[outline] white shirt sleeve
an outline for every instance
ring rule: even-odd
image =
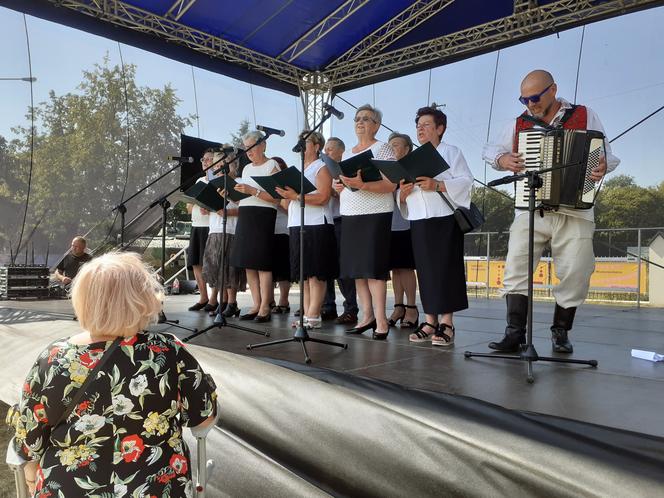
[[[600,131],[606,136],[606,134],[602,124],[597,115],[592,109],[586,107],[587,113],[587,129],[590,130]],[[604,141],[606,155],[607,167],[607,173],[613,171],[620,164],[620,159],[613,155],[611,147],[607,137]]]
[[[458,206],[469,208],[471,200],[471,191],[474,179],[473,175],[461,150],[457,147],[447,146],[444,152],[445,158],[450,166],[449,170],[445,171],[436,177],[436,179],[444,181],[447,193],[454,204]]]
[[[497,158],[506,153],[512,152],[515,129],[515,120],[509,120],[509,122],[503,127],[495,138],[495,141],[485,144],[482,154],[484,160],[497,170],[502,171],[502,168],[499,167],[496,162]]]

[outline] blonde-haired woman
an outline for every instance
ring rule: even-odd
[[[25,467],[25,478],[31,493],[40,496],[82,496],[81,482],[98,496],[168,495],[173,498],[193,496],[189,452],[182,436],[182,426],[208,425],[213,421],[216,409],[216,395],[213,383],[179,341],[171,335],[141,332],[148,324],[154,322],[161,307],[162,288],[135,253],[111,253],[95,259],[83,267],[73,282],[72,303],[83,331],[71,337],[55,341],[38,356],[25,381],[19,407],[14,450],[28,461]],[[112,346],[103,368],[96,373],[67,418],[57,423],[91,372]]]

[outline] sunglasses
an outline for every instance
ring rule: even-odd
[[[541,92],[538,94],[526,97],[521,96],[517,99],[524,105],[528,105],[529,102],[536,103],[538,103],[543,95],[552,87],[554,83],[553,83],[548,86]]]

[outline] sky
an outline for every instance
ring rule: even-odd
[[[357,106],[368,102],[382,110],[384,125],[415,137],[414,116],[417,109],[431,102],[441,103],[448,117],[448,127],[444,140],[461,148],[476,178],[486,182],[502,175],[484,164],[481,154],[483,144],[523,110],[518,101],[520,80],[533,68],[548,69],[556,79],[559,96],[574,101],[582,27],[448,65],[340,94],[345,99]],[[245,83],[70,28],[26,16],[33,75],[38,79],[34,85],[35,102],[46,101],[51,90],[59,95],[75,91],[83,72],[108,55],[112,64],[129,63],[137,64],[137,84],[152,87],[172,86],[181,100],[178,112],[183,115],[195,115],[197,100],[199,118],[185,133],[214,141],[228,141],[244,118],[248,122],[286,130],[286,137],[270,137],[267,154],[283,156],[290,165],[299,159],[290,151],[303,124],[302,109],[299,98]],[[664,104],[664,38],[660,35],[664,20],[664,6],[588,25],[584,32],[576,102],[589,106],[597,112],[610,140]],[[631,174],[639,185],[650,186],[664,182],[664,161],[658,153],[664,134],[664,114],[663,110],[612,144],[613,151],[622,161],[615,174]],[[3,49],[0,77],[23,77],[29,74],[28,51],[23,14],[0,7],[0,45]],[[12,138],[12,126],[29,124],[26,115],[30,101],[30,84],[19,81],[0,81],[0,135]],[[330,131],[351,146],[355,143],[351,107],[337,98],[334,105],[346,114],[345,120],[331,119]],[[386,140],[389,132],[383,128],[377,138]],[[179,152],[164,150],[164,157]],[[495,73],[495,95],[491,104]]]

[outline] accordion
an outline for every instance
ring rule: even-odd
[[[593,169],[599,165],[600,158],[604,156],[604,136],[601,132],[590,130],[578,130],[558,129],[548,130],[540,128],[519,131],[517,152],[521,153],[527,170],[539,169],[560,168],[541,174],[543,185],[538,191],[536,199],[540,207],[554,209],[561,207],[576,209],[588,209],[593,207],[600,183],[589,179]],[[515,207],[519,209],[527,209],[529,204],[529,186],[526,178],[515,183]]]

